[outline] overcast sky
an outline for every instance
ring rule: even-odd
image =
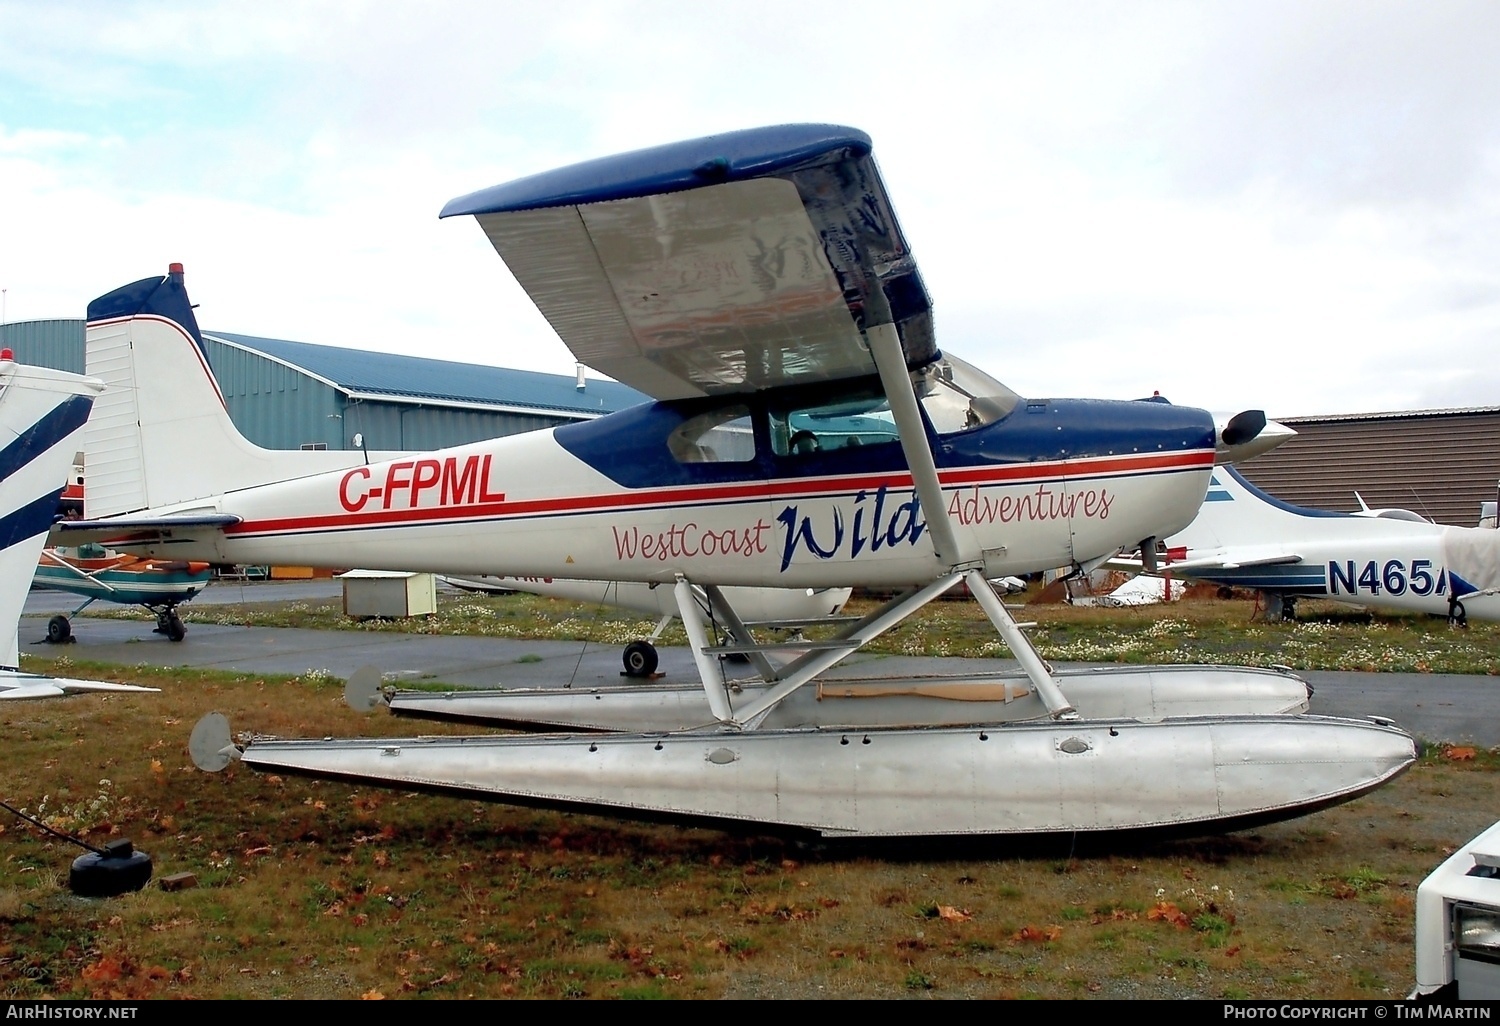
[[[1258,406],[1277,416],[1500,404],[1500,3],[1366,0],[1084,3],[677,2],[156,3],[0,0],[0,284],[9,321],[81,316],[92,297],[181,261],[204,328],[571,374],[573,360],[469,218],[436,219],[448,198],[575,161],[720,131],[793,121],[845,123],[867,132],[934,302],[939,342],[1029,396],[1166,397],[1222,411]]]

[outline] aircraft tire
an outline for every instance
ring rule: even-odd
[[[50,644],[62,644],[68,642],[71,638],[71,625],[67,616],[57,615],[48,620],[47,639]]]
[[[163,624],[164,632],[171,642],[180,642],[185,638],[186,630],[184,623],[173,609],[167,613],[165,623]]]
[[[657,650],[649,641],[639,640],[627,645],[623,653],[624,676],[635,678],[650,678],[655,672],[659,662]]]

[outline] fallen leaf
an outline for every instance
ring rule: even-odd
[[[1013,939],[1023,942],[1040,943],[1054,941],[1060,938],[1062,931],[1060,926],[1052,925],[1041,927],[1027,925],[1013,935]]]
[[[962,922],[972,920],[972,914],[967,911],[952,906],[938,905],[938,914],[941,919],[953,922]]]
[[[1190,926],[1189,918],[1174,903],[1163,901],[1154,906],[1147,914],[1148,920],[1168,922],[1181,928],[1186,928]]]
[[[377,989],[372,989],[361,994],[361,1000],[385,1000],[385,995]]]

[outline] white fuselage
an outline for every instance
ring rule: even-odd
[[[219,535],[185,536],[146,547],[152,554],[225,562],[661,582],[683,576],[716,584],[805,588],[920,583],[940,572],[907,474],[891,473],[837,475],[653,488],[624,488],[573,455],[546,430],[228,493],[175,508],[235,514],[243,522]],[[981,554],[989,577],[1032,572],[1098,557],[1148,535],[1178,529],[1190,521],[1204,492],[1213,455],[1211,451],[1153,457],[1124,456],[965,468],[940,474],[955,527]]]
[[[1394,609],[1449,615],[1451,599],[1461,600],[1467,616],[1489,620],[1500,618],[1500,532],[1376,516],[1330,514],[1281,503],[1252,488],[1227,468],[1218,468],[1199,516],[1186,530],[1167,539],[1168,552],[1185,563],[1216,561],[1226,565],[1180,571],[1185,575],[1222,584]]]

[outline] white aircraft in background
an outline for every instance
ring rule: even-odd
[[[17,364],[10,349],[0,350],[0,700],[36,699],[88,691],[143,692],[157,689],[73,679],[24,672],[19,669],[19,621],[33,574],[58,508],[58,504],[94,398],[103,386],[97,380],[62,372]]]
[[[222,716],[202,720],[189,747],[205,768],[237,759],[254,768],[638,816],[736,823],[846,837],[997,834],[1169,827],[1215,830],[1292,816],[1358,796],[1404,772],[1416,759],[1414,739],[1389,724],[1306,716],[1306,683],[1288,673],[1199,667],[1136,668],[1058,675],[1041,660],[989,581],[1069,564],[1092,566],[1127,546],[1182,530],[1198,511],[1214,463],[1254,439],[1246,418],[1221,434],[1208,412],[1164,403],[1024,398],[935,346],[929,297],[892,210],[864,133],[836,125],[791,125],[712,136],[563,168],[454,200],[443,214],[472,216],[579,361],[657,400],[595,420],[276,482],[248,484],[241,465],[173,430],[171,410],[139,429],[106,407],[89,429],[88,520],[59,527],[133,551],[215,561],[628,581],[672,588],[701,682],[695,689],[664,684],[501,692],[493,719],[574,729],[574,734],[233,742]],[[829,678],[827,670],[962,581],[1023,667],[974,679]],[[882,587],[898,593],[882,607],[778,665],[725,596],[725,587]],[[95,372],[158,333],[199,338],[180,274],[127,285],[89,305],[89,367]],[[738,640],[713,645],[694,589]],[[720,656],[747,655],[753,675],[728,680]]]
[[[1304,597],[1333,600],[1362,606],[1431,613],[1461,624],[1469,617],[1500,620],[1500,534],[1493,530],[1439,525],[1406,510],[1372,510],[1360,499],[1360,512],[1342,513],[1308,508],[1283,502],[1251,484],[1231,466],[1216,467],[1202,508],[1188,528],[1167,538],[1155,556],[1159,569],[1171,575],[1263,592],[1267,617],[1294,619],[1297,599]],[[1111,562],[1122,569],[1143,569],[1138,557]]]

